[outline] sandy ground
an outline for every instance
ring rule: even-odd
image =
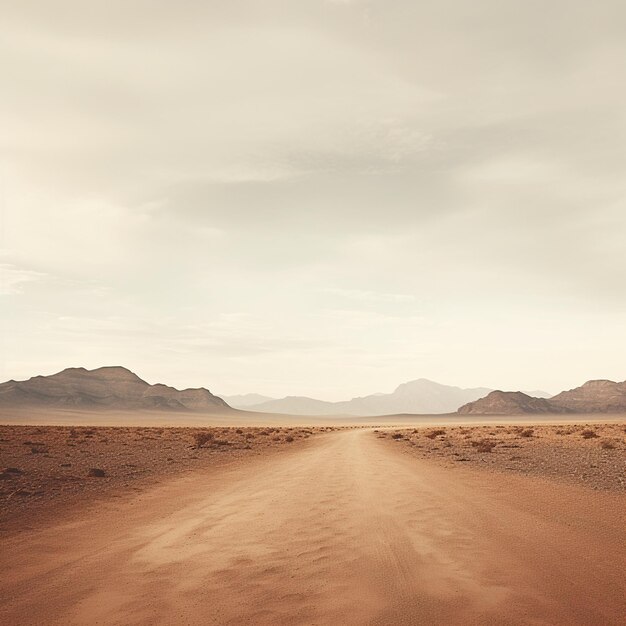
[[[118,497],[126,491],[139,490],[150,484],[181,473],[215,468],[244,458],[254,457],[294,446],[312,436],[334,430],[339,427],[288,428],[284,427],[198,428],[14,426],[0,426],[0,533],[27,528],[46,516],[97,497]]]
[[[309,416],[263,413],[234,410],[226,414],[183,411],[152,411],[88,410],[63,407],[19,407],[13,408],[1,407],[0,412],[0,425],[34,425],[49,426],[54,425],[77,426],[196,427],[217,426],[221,427],[266,426],[296,427],[349,425],[370,426],[415,426],[497,424],[543,424],[580,423],[624,423],[625,415],[588,414],[556,415],[473,415],[443,414],[424,415],[406,414],[364,417],[354,416]]]
[[[486,472],[459,464],[454,468],[408,453],[409,445],[378,437],[372,430],[348,429],[311,438],[279,453],[241,458],[216,470],[201,469],[171,478],[138,493],[98,502],[67,519],[0,538],[3,570],[0,586],[0,623],[11,624],[622,624],[626,615],[624,532],[625,494],[536,477]]]
[[[436,461],[449,467],[467,465],[485,470],[526,475],[534,475],[603,490],[626,491],[626,419],[621,424],[615,423],[540,425],[505,425],[441,427],[418,429],[388,429],[376,431],[379,437],[401,445],[404,452],[420,457]]]

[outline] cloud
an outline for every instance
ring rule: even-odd
[[[420,375],[432,378],[454,370],[458,384],[532,388],[574,386],[581,376],[615,375],[626,336],[623,325],[626,223],[624,84],[626,43],[624,3],[557,0],[549,5],[509,0],[419,2],[297,2],[237,0],[225,3],[147,1],[24,0],[5,8],[0,30],[6,53],[0,63],[3,97],[0,101],[3,292],[10,295],[0,313],[7,340],[5,368],[8,378],[82,360],[128,364],[151,378],[185,384],[218,384],[224,391],[360,395]],[[571,351],[586,336],[596,341],[579,363]],[[508,340],[508,365],[502,362],[507,329],[525,341]],[[587,328],[601,311],[600,329]],[[531,349],[542,355],[539,364],[528,357]]]
[[[416,297],[410,294],[404,294],[384,293],[362,290],[334,288],[328,288],[324,290],[329,294],[339,296],[346,299],[366,302],[399,304],[406,303],[415,303]]]
[[[19,268],[9,264],[0,264],[0,295],[14,295],[23,293],[28,283],[41,280],[46,277],[45,273]]]

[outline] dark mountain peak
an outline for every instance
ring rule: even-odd
[[[611,387],[621,384],[612,380],[604,379],[594,379],[585,382],[579,388],[595,388],[599,387],[603,388],[607,387]]]
[[[37,376],[23,382],[8,382],[0,385],[0,400],[4,405],[73,406],[81,406],[89,408],[122,409],[126,410],[159,408],[207,411],[224,410],[228,411],[230,407],[220,398],[211,394],[207,389],[203,388],[178,390],[161,384],[151,385],[125,367],[117,366],[106,366],[90,370],[83,368],[69,368],[50,376]]]
[[[577,412],[601,413],[620,412],[626,410],[626,382],[616,382],[604,379],[589,380],[579,387],[562,392],[551,398],[551,402],[555,404]]]
[[[107,379],[114,380],[138,381],[147,384],[147,383],[132,371],[122,366],[105,366],[91,370],[84,370],[88,375],[92,375]]]
[[[495,397],[504,397],[520,399],[526,400],[531,398],[530,394],[520,391],[511,391],[495,390],[489,393],[488,396]]]
[[[147,383],[130,370],[121,366],[105,366],[89,370],[83,367],[70,367],[50,376],[35,376],[30,380],[48,379],[53,378],[64,379],[87,378],[105,380]]]
[[[619,413],[626,410],[626,382],[616,382],[604,379],[589,380],[577,388],[561,392],[548,400],[531,396],[520,391],[512,392],[495,391],[477,401],[468,403],[460,408],[458,412],[465,414],[505,414],[528,413]]]
[[[494,390],[481,399],[465,404],[458,409],[458,413],[463,414],[478,414],[507,415],[541,413],[558,413],[567,412],[563,408],[552,405],[548,400],[541,398],[536,398],[528,395],[520,391],[510,391]]]

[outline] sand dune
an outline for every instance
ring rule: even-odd
[[[623,540],[623,494],[607,493],[525,477],[503,477],[462,469],[454,471],[400,452],[404,448],[379,439],[370,430],[347,430],[311,439],[279,457],[248,461],[211,473],[200,471],[169,481],[146,492],[86,510],[83,515],[45,529],[9,536],[1,542],[5,575],[0,585],[0,621],[9,624],[52,624],[521,624],[618,624],[626,613]]]

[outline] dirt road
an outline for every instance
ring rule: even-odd
[[[85,511],[78,519],[0,539],[2,574],[0,585],[0,622],[4,624],[465,624],[619,624],[626,616],[624,496],[518,477],[501,477],[462,470],[455,471],[410,457],[392,443],[378,440],[371,431],[355,430],[323,435],[288,453],[240,464],[215,474],[193,473],[132,497],[124,497]]]

